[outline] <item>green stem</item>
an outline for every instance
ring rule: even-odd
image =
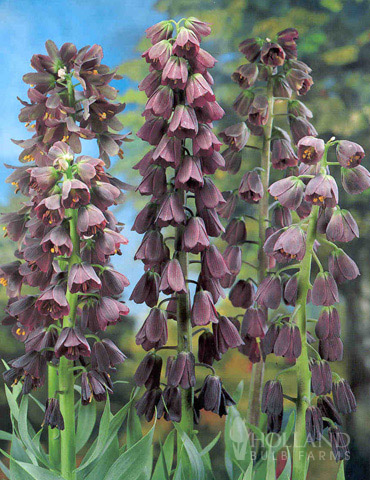
[[[192,330],[190,314],[190,301],[188,287],[187,288],[187,293],[183,294],[177,294],[177,323],[178,353],[183,352],[192,352]],[[193,430],[193,408],[194,388],[181,389],[181,394],[182,402],[180,428],[191,437]],[[188,278],[188,254],[182,250],[181,243],[182,245],[183,225],[176,228],[175,246],[176,256],[181,266],[183,272],[184,278]],[[180,192],[182,203],[186,205],[186,196],[185,192]],[[178,445],[182,444],[178,441]]]
[[[266,228],[269,218],[269,199],[268,192],[270,172],[271,138],[273,123],[273,109],[274,105],[273,88],[272,82],[270,77],[267,87],[267,95],[269,110],[269,117],[267,123],[264,128],[264,140],[261,155],[261,179],[264,190],[264,194],[259,203],[259,213],[258,217],[259,229],[258,273],[258,282],[260,283],[266,275],[268,264],[268,259],[264,252],[263,247],[265,240]],[[259,423],[263,381],[264,375],[264,362],[261,357],[261,361],[253,364],[249,395],[249,400],[247,416],[247,421],[251,424],[257,426]]]
[[[313,205],[309,220],[306,243],[306,253],[300,265],[300,270],[298,278],[298,296],[296,304],[296,322],[300,330],[302,346],[302,352],[296,363],[297,379],[297,402],[296,407],[297,411],[294,437],[293,460],[293,478],[296,480],[305,480],[306,476],[307,457],[305,417],[306,415],[307,403],[311,398],[311,375],[309,367],[309,363],[307,335],[306,301],[310,283],[311,266],[313,254],[313,248],[316,237],[316,230],[319,207]]]
[[[60,464],[60,432],[56,429],[51,429],[49,426],[48,431],[49,459],[52,466],[57,469]],[[59,388],[58,381],[58,372],[56,367],[49,363],[48,368],[48,398],[55,398],[57,392]]]
[[[60,358],[59,371],[60,408],[64,419],[65,429],[61,431],[61,472],[63,477],[67,480],[75,480],[76,476],[75,472],[76,464],[75,431],[74,389],[74,381],[73,362],[64,357]],[[73,252],[69,261],[68,274],[73,264],[80,263],[80,239],[77,232],[77,223],[78,209],[71,209],[66,212],[66,216],[70,217],[70,235],[73,246]],[[63,328],[75,326],[76,313],[78,304],[78,293],[73,294],[67,289],[67,299],[70,306],[70,312],[69,316],[63,318]]]

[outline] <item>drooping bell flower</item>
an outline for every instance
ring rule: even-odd
[[[62,203],[63,207],[67,209],[71,208],[75,209],[88,204],[90,201],[90,194],[89,189],[86,184],[76,179],[71,180],[64,180],[62,187]]]
[[[35,304],[35,306],[42,315],[49,315],[55,319],[61,318],[68,315],[70,310],[69,304],[66,297],[66,292],[65,286],[61,285],[51,286],[40,295]]]
[[[161,83],[164,85],[168,85],[174,88],[184,89],[186,85],[188,77],[188,70],[187,63],[185,59],[177,56],[171,56],[167,62],[163,70],[161,77]],[[150,96],[150,92],[145,91],[147,95]]]
[[[199,73],[195,73],[190,76],[187,83],[186,88],[186,98],[188,102],[191,107],[202,107],[208,102],[214,102],[216,99],[214,94],[210,86],[203,76],[203,75]]]
[[[203,219],[199,217],[191,217],[188,221],[185,227],[182,238],[182,247],[186,252],[190,252],[196,254],[201,252],[207,248],[210,244],[205,225]]]
[[[159,287],[161,280],[160,274],[150,270],[145,272],[136,285],[131,293],[130,300],[132,300],[136,303],[140,304],[145,302],[149,307],[154,307],[157,303],[159,295]]]
[[[264,337],[267,329],[266,324],[266,315],[264,311],[260,308],[255,308],[251,307],[246,310],[244,315],[241,330],[241,335],[243,339],[246,335],[247,336],[255,338],[259,338]]]
[[[243,308],[248,309],[253,303],[255,299],[255,288],[254,283],[250,280],[238,280],[235,284],[231,289],[229,294],[229,298],[233,306],[237,308]]]
[[[114,325],[118,322],[121,321],[124,316],[128,315],[129,311],[128,307],[122,302],[110,297],[102,296],[98,301],[96,308],[96,318],[98,323],[99,329],[105,331],[108,325]]]
[[[306,411],[306,420],[305,418],[307,439],[309,443],[313,443],[317,441],[321,440],[323,433],[323,420],[321,412],[318,408],[313,406],[309,406]]]
[[[198,359],[200,363],[206,363],[204,364],[212,365],[215,359],[219,359],[219,354],[216,348],[214,334],[207,330],[201,334],[198,338]]]
[[[126,276],[115,270],[111,268],[107,267],[103,271],[100,275],[100,278],[102,283],[101,294],[104,296],[116,296],[121,294],[124,290],[130,283]]]
[[[307,136],[317,136],[318,134],[314,127],[305,117],[301,116],[290,118],[290,123],[291,131],[294,143],[298,144],[299,140]]]
[[[167,321],[166,313],[156,307],[151,309],[149,314],[136,336],[136,344],[141,345],[144,350],[148,351],[153,348],[157,349],[161,347],[166,344],[168,338],[168,334]]]
[[[315,279],[312,290],[312,304],[317,305],[330,306],[339,301],[338,287],[332,275],[328,272],[319,272]]]
[[[233,218],[228,224],[226,228],[225,232],[222,236],[222,239],[226,241],[229,245],[233,245],[242,244],[247,238],[247,232],[245,223],[242,218]]]
[[[175,184],[176,188],[193,191],[200,188],[204,185],[204,181],[202,172],[201,165],[199,158],[190,156],[185,156],[182,160],[181,164],[175,178]]]
[[[58,336],[57,332],[55,328],[46,329],[42,326],[37,328],[30,332],[25,341],[25,348],[26,352],[37,351],[43,353],[48,361],[52,360],[55,353],[49,349],[54,349]]]
[[[61,197],[59,194],[55,194],[40,201],[35,208],[36,215],[45,225],[52,226],[56,226],[60,224],[63,220],[65,211],[61,201]],[[4,217],[3,218],[3,222],[5,222]]]
[[[114,343],[114,342],[109,339],[104,339],[100,342],[95,342],[91,350],[91,365],[93,369],[100,372],[104,372],[109,373],[110,371],[115,369],[116,365],[122,364],[127,358]]]
[[[149,230],[145,235],[136,253],[134,258],[135,260],[139,259],[146,265],[149,267],[153,267],[160,264],[168,259],[169,253],[168,249],[165,244],[163,239],[163,235],[157,230]]]
[[[168,385],[175,387],[180,385],[184,389],[188,389],[195,386],[196,381],[195,374],[195,360],[194,356],[192,352],[180,352],[172,362],[168,372]]]
[[[76,328],[69,327],[65,327],[60,334],[54,348],[56,358],[60,358],[62,355],[71,360],[78,360],[80,356],[89,357],[91,352],[90,347],[86,339],[80,331]]]
[[[68,278],[68,288],[71,293],[75,293],[79,292],[86,293],[92,290],[96,290],[101,288],[101,281],[95,272],[94,268],[90,265],[86,263],[82,263],[80,264],[75,264],[71,267]]]
[[[254,85],[257,79],[258,75],[258,68],[256,64],[252,63],[251,64],[247,64],[239,66],[236,70],[231,77],[233,81],[237,83],[241,89],[247,89]]]
[[[271,235],[266,241],[264,247],[266,254],[271,256],[279,262],[284,263],[294,260],[301,261],[305,255],[306,247],[306,240],[304,231],[294,225],[293,226],[280,230]]]
[[[329,439],[331,443],[333,452],[336,462],[338,462],[349,458],[349,450],[348,446],[349,440],[349,436],[343,433],[338,429],[340,428],[330,427],[328,430]]]
[[[6,287],[6,291],[7,295],[11,298],[18,297],[20,294],[23,278],[19,272],[19,268],[21,264],[19,260],[12,262],[0,265],[0,284]]]
[[[341,330],[339,314],[335,307],[330,306],[328,307],[324,307],[321,312],[317,324],[316,322],[315,330],[316,336],[321,340],[329,339],[334,337],[339,338],[340,336]]]
[[[212,375],[208,375],[205,379],[202,387],[198,397],[198,408],[218,414],[221,417],[227,414],[227,406],[231,406],[235,405],[235,402],[222,385],[222,381],[218,376]]]
[[[161,388],[157,387],[158,388],[152,388],[147,390],[141,398],[136,402],[135,406],[138,416],[144,416],[148,423],[152,420],[158,406],[162,396],[162,392]]]
[[[273,210],[272,212],[273,224],[274,225],[279,228],[283,228],[291,225],[292,223],[292,216],[290,210],[286,207],[282,205],[276,205]]]
[[[164,292],[165,294],[178,293],[186,293],[187,289],[183,272],[180,264],[177,259],[171,259],[166,265],[162,273],[159,288],[159,290]]]
[[[336,152],[337,159],[341,166],[347,168],[353,168],[358,166],[361,162],[365,155],[363,148],[359,145],[357,143],[345,140],[338,141]]]
[[[278,308],[280,304],[282,295],[282,291],[281,280],[279,276],[273,275],[267,275],[262,281],[258,287],[256,292],[255,299],[257,304],[274,310]]]
[[[300,356],[302,348],[301,338],[300,333],[299,326],[288,323],[282,325],[275,342],[274,347],[274,352],[276,356],[280,356],[285,357],[291,359],[296,359]]]
[[[338,381],[334,381],[333,386],[333,397],[334,403],[339,413],[348,414],[354,412],[357,408],[356,401],[355,397],[347,380],[343,379]]]
[[[298,156],[299,160],[306,164],[310,165],[314,165],[318,163],[322,158],[324,153],[325,147],[324,141],[311,136],[307,136],[300,139],[297,146],[298,148]]]
[[[282,386],[280,381],[276,380],[270,380],[265,384],[262,395],[262,400],[261,409],[263,413],[274,415],[280,415],[283,411],[283,391]]]
[[[246,173],[243,177],[240,184],[239,189],[239,195],[242,199],[248,203],[254,204],[259,202],[259,200],[263,197],[264,193],[263,186],[260,177],[256,171],[252,171]]]
[[[271,195],[280,202],[281,205],[292,210],[296,210],[302,202],[304,196],[304,192],[305,186],[301,179],[297,177],[291,176],[278,181],[274,183],[270,186],[268,190]]]
[[[328,259],[328,269],[333,277],[337,284],[341,284],[349,280],[353,280],[361,274],[357,265],[344,251],[340,249],[335,249],[330,255]]]
[[[217,324],[215,323],[212,324],[212,328],[215,339],[216,350],[222,355],[227,352],[228,349],[235,348],[243,344],[243,342],[237,329],[233,323],[228,318],[224,316],[220,316]]]
[[[215,151],[218,152],[222,144],[217,138],[209,126],[205,124],[200,124],[197,136],[193,140],[193,154],[203,156],[209,156],[213,155]]]
[[[341,171],[341,179],[344,190],[348,193],[352,195],[359,194],[366,190],[370,187],[370,172],[366,168],[361,165],[350,169],[342,168]]]
[[[141,362],[138,367],[134,375],[135,383],[139,386],[145,385],[146,389],[150,389],[159,387],[160,382],[160,378],[162,367],[162,358],[158,355],[154,353],[148,353]]]
[[[239,123],[226,128],[223,132],[220,133],[220,136],[226,145],[229,145],[232,150],[237,151],[242,150],[245,146],[249,138],[250,133],[247,127],[244,122]]]
[[[249,108],[248,113],[248,121],[252,124],[258,126],[262,126],[266,125],[268,119],[269,113],[268,106],[268,102],[266,97],[261,95],[257,95],[253,100]]]
[[[192,107],[180,104],[176,106],[169,125],[168,131],[168,135],[173,135],[181,139],[189,138],[193,138],[197,135],[198,131],[198,122],[196,114]]]
[[[321,395],[325,395],[330,393],[332,389],[332,374],[330,366],[325,360],[319,360],[311,359],[310,363],[311,379],[311,388],[313,393],[318,396]]]
[[[359,231],[358,226],[355,220],[349,211],[347,210],[337,208],[334,210],[326,229],[326,235],[328,239],[333,242],[348,242],[352,241],[355,237],[359,238]]]
[[[152,195],[156,198],[159,198],[167,192],[167,184],[165,171],[163,167],[156,165],[150,165],[147,169],[140,184],[136,189],[143,195]]]
[[[56,428],[59,430],[64,430],[64,420],[60,410],[59,400],[55,398],[48,398],[46,404],[45,413],[43,422],[41,426],[48,426],[52,429]]]
[[[218,321],[218,315],[215,307],[213,301],[212,297],[210,293],[204,290],[199,290],[194,297],[191,315],[193,327],[194,325],[201,326],[207,325],[211,322],[216,324]]]
[[[202,272],[205,276],[217,279],[220,279],[226,275],[230,273],[228,268],[223,257],[215,245],[211,245],[202,252]]]
[[[45,252],[49,251],[53,254],[64,256],[71,256],[73,248],[71,239],[65,228],[61,224],[51,229],[42,239],[41,244],[42,248]]]
[[[320,396],[317,400],[317,406],[320,410],[323,417],[326,417],[330,419],[339,425],[343,425],[339,414],[335,407],[333,402],[332,399],[328,396]],[[324,422],[324,428],[331,425],[325,419]]]
[[[293,167],[297,165],[298,161],[297,157],[291,145],[290,141],[283,139],[277,139],[272,141],[271,163],[274,168],[280,170],[284,170],[289,167]]]
[[[164,390],[160,399],[157,406],[157,417],[159,420],[163,415],[166,421],[180,422],[181,418],[181,390],[177,387],[167,386]]]
[[[159,227],[164,227],[170,225],[176,226],[185,222],[186,218],[183,206],[179,196],[176,192],[171,192],[162,198],[158,214],[155,221]]]
[[[286,74],[286,78],[289,84],[294,91],[299,95],[305,95],[310,89],[314,82],[312,78],[306,71],[300,69],[294,68],[290,68]]]
[[[172,23],[168,21],[161,21],[151,27],[147,28],[145,32],[146,33],[146,37],[150,39],[153,45],[165,39],[171,38],[172,34],[174,28]]]
[[[256,61],[258,58],[260,54],[262,45],[261,44],[260,39],[254,38],[248,38],[239,44],[239,51],[245,56],[248,61],[252,63]]]
[[[296,41],[299,37],[298,31],[294,28],[288,28],[281,31],[277,33],[277,41],[283,48],[286,54],[289,59],[297,59],[297,46]]]
[[[193,30],[185,27],[180,27],[175,41],[173,45],[173,53],[180,57],[191,58],[197,55],[199,51],[200,45],[198,37]]]
[[[266,65],[273,67],[277,67],[283,65],[285,60],[285,53],[283,48],[279,44],[270,42],[265,42],[262,47],[261,54],[261,61]]]
[[[307,185],[305,193],[305,200],[314,205],[329,207],[333,208],[337,205],[338,201],[338,188],[334,178],[332,176],[324,174],[320,174],[311,179]]]
[[[167,127],[167,123],[165,119],[161,117],[154,117],[146,119],[144,124],[137,133],[137,136],[143,140],[148,142],[152,145],[157,146],[162,138],[163,135],[166,131]]]
[[[149,202],[138,214],[132,227],[131,230],[141,234],[145,233],[148,230],[153,226],[158,213],[158,204],[153,202]]]
[[[158,42],[151,47],[145,52],[142,55],[143,58],[145,58],[146,62],[151,64],[152,68],[156,70],[162,70],[171,56],[172,54],[172,46],[171,42],[167,39],[163,39]]]
[[[113,386],[109,376],[104,372],[99,372],[95,370],[88,371],[87,377],[90,390],[90,398],[93,397],[97,402],[101,402],[106,401],[107,397],[107,393],[112,394],[113,392],[112,388]]]
[[[234,102],[233,105],[234,110],[241,116],[245,116],[248,115],[249,109],[252,103],[254,98],[254,94],[248,90],[245,90],[240,93]]]
[[[343,358],[343,344],[340,338],[334,337],[319,341],[319,346],[318,350],[320,355],[322,359],[332,362],[341,361]]]

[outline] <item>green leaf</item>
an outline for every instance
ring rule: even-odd
[[[218,433],[218,434],[205,448],[200,451],[200,455],[203,456],[206,454],[208,454],[217,443],[221,435],[221,432]]]
[[[134,406],[134,402],[132,402],[130,408],[128,412],[127,427],[127,448],[131,448],[135,444],[142,438],[142,430],[140,420],[137,414]]]
[[[37,480],[63,480],[63,478],[57,474],[49,470],[43,468],[39,466],[17,460],[10,455],[6,452],[0,448],[0,452],[5,456],[10,459],[14,462],[26,472],[30,478]],[[29,477],[21,477],[25,479]]]
[[[245,472],[241,474],[238,480],[252,480],[253,470],[253,464],[251,463],[248,468]]]
[[[194,444],[185,432],[181,428],[178,424],[174,423],[175,427],[179,433],[182,441],[182,445],[186,452],[191,470],[191,480],[204,480],[205,473],[204,468],[203,462],[199,452]]]
[[[112,442],[116,439],[118,431],[124,421],[129,409],[133,399],[125,405],[115,414],[111,420],[109,425],[108,440],[103,449],[101,449],[100,454],[97,450],[97,438],[93,443],[86,454],[80,466],[77,470],[77,472],[85,471],[87,466],[90,472],[95,466],[95,465],[105,453],[107,449],[111,446]]]
[[[13,392],[5,385],[5,389],[7,401],[10,409],[10,411],[14,418],[18,421],[19,415],[19,408],[16,400],[17,396],[15,394],[14,389]]]
[[[110,410],[110,406],[109,395],[108,395],[103,413],[100,420],[99,430],[95,448],[92,454],[85,463],[85,457],[78,470],[85,468],[101,455],[103,447],[105,446],[109,437],[109,433],[110,417],[111,415]]]
[[[173,430],[168,434],[163,447],[161,444],[161,454],[158,459],[151,480],[162,480],[166,478],[166,474],[168,475],[172,468],[174,451],[174,446],[175,430]]]
[[[35,397],[31,394],[28,394],[28,397],[31,398],[44,414],[45,411],[45,405],[42,403]]]
[[[238,385],[233,395],[233,398],[236,403],[237,404],[238,404],[242,396],[244,388],[244,382],[245,381],[241,380]]]
[[[291,436],[294,429],[295,423],[295,412],[293,409],[289,416],[285,429],[283,431],[284,438],[285,442],[284,445],[288,445],[287,444]],[[282,446],[281,444],[280,447]]]
[[[86,444],[90,437],[95,425],[96,419],[96,401],[92,401],[85,406],[80,403],[78,407],[77,423],[76,438],[76,452],[79,452]]]
[[[280,475],[278,480],[290,480],[291,478],[291,457],[289,448],[288,447],[286,451],[287,453],[287,461],[285,466],[284,469]]]
[[[31,459],[32,463],[37,464],[36,458],[39,463],[43,463],[45,466],[50,467],[49,461],[47,456],[43,450],[37,448],[35,443],[32,440],[28,430],[28,396],[24,395],[21,400],[20,406],[19,413],[18,425],[20,438],[27,450]]]
[[[276,480],[276,469],[275,465],[274,452],[272,448],[268,449],[267,458],[266,480]]]
[[[239,478],[241,474],[245,472],[252,461],[252,455],[249,434],[245,423],[236,407],[234,406],[229,408],[225,426],[225,463],[229,477],[232,480]]]
[[[138,442],[122,454],[114,463],[110,468],[103,480],[122,480],[126,479],[135,480],[149,479],[151,475],[152,457],[152,443],[155,426],[155,423],[150,431]]]
[[[83,472],[79,472],[81,476],[81,480],[95,480],[104,478],[104,476],[113,463],[116,461],[119,456],[119,443],[117,435],[108,447],[105,452],[96,464],[92,464],[90,470],[89,468]]]
[[[12,439],[12,434],[9,433],[5,431],[0,430],[0,440],[9,441],[9,443]]]
[[[337,480],[345,480],[344,463],[344,461],[341,461],[340,464],[337,476]]]

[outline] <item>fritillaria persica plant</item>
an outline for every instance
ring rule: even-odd
[[[357,224],[350,213],[338,206],[338,187],[329,169],[340,165],[343,189],[350,194],[358,194],[370,187],[370,174],[361,164],[364,154],[363,148],[354,142],[318,139],[316,129],[309,123],[312,113],[291,94],[304,95],[312,84],[309,67],[297,59],[297,46],[298,32],[294,29],[287,29],[277,34],[275,42],[255,38],[246,40],[239,45],[249,63],[238,68],[231,77],[243,90],[234,104],[234,109],[248,120],[228,128],[220,135],[229,147],[224,153],[228,173],[237,174],[241,165],[243,148],[247,148],[250,134],[262,137],[260,166],[244,174],[239,189],[239,197],[251,204],[258,204],[259,239],[256,243],[258,264],[247,263],[257,270],[258,284],[255,292],[253,279],[240,279],[234,284],[241,265],[241,246],[247,242],[245,219],[251,215],[243,215],[238,211],[236,194],[232,192],[220,210],[223,217],[231,219],[223,236],[229,245],[224,254],[228,268],[238,265],[227,286],[232,286],[229,297],[234,307],[246,308],[241,329],[244,344],[238,348],[254,363],[249,408],[249,421],[258,426],[258,409],[267,415],[267,432],[280,432],[282,426],[284,393],[278,376],[265,384],[261,398],[263,363],[270,353],[286,358],[295,365],[285,370],[295,371],[297,378],[297,398],[286,397],[296,405],[296,419],[293,454],[293,480],[305,479],[308,466],[307,445],[321,439],[326,427],[336,461],[345,460],[348,450],[346,440],[339,428],[342,422],[339,413],[348,414],[356,409],[356,403],[348,383],[331,370],[329,363],[342,359],[343,347],[340,337],[340,322],[335,303],[339,302],[338,285],[347,280],[353,280],[360,274],[357,265],[337,244],[350,241],[359,235]],[[307,305],[310,301],[314,305],[323,307],[318,320],[307,318]],[[287,117],[292,135],[273,124],[273,119]],[[285,177],[269,185],[271,168],[285,172]],[[286,315],[275,314],[282,302],[295,308]],[[319,259],[321,249],[329,253],[326,272]],[[308,321],[315,325],[316,340],[308,330]],[[336,159],[329,161],[328,154],[336,147]],[[268,325],[268,309],[273,311]],[[312,258],[317,265],[317,270],[311,266]],[[251,246],[244,256],[253,253]],[[276,263],[283,264],[277,270]]]
[[[45,412],[44,426],[49,426],[49,459],[51,468],[59,470],[66,480],[75,479],[76,456],[75,445],[75,388],[79,383],[80,401],[84,406],[92,401],[103,401],[112,390],[111,373],[126,357],[111,340],[99,338],[98,334],[120,321],[130,312],[119,297],[129,282],[125,276],[114,269],[110,262],[111,256],[121,253],[120,247],[128,242],[120,232],[121,227],[109,207],[122,202],[121,190],[126,186],[107,172],[110,156],[123,155],[120,146],[127,136],[118,133],[123,127],[117,116],[126,105],[114,102],[118,92],[109,83],[119,75],[101,63],[104,51],[97,45],[77,50],[73,44],[66,43],[59,50],[50,39],[46,43],[47,55],[37,54],[32,57],[31,66],[37,71],[25,75],[23,79],[30,87],[28,91],[29,102],[23,101],[19,118],[33,134],[30,139],[14,142],[23,149],[19,159],[25,166],[15,167],[8,180],[26,199],[19,211],[1,216],[5,234],[16,243],[15,260],[0,267],[1,277],[9,298],[4,323],[12,328],[13,335],[25,344],[25,354],[9,362],[10,367],[3,376],[8,386],[22,382],[22,394],[26,395],[48,382],[48,399]],[[99,158],[81,155],[81,139],[96,140],[99,148]]]
[[[215,304],[223,294],[220,281],[231,273],[225,260],[210,238],[219,236],[223,230],[216,209],[226,202],[212,180],[212,174],[226,163],[219,152],[221,143],[212,131],[213,122],[222,118],[224,112],[217,102],[212,88],[213,80],[209,72],[217,61],[201,47],[202,37],[211,34],[210,24],[191,18],[179,22],[169,21],[160,22],[146,31],[153,45],[142,55],[150,66],[150,73],[138,86],[149,97],[144,112],[145,122],[137,135],[153,147],[136,166],[143,178],[138,188],[140,194],[150,196],[150,200],[135,220],[133,230],[145,235],[135,257],[144,263],[145,272],[134,289],[131,299],[138,303],[146,303],[151,309],[136,337],[136,342],[149,352],[137,369],[135,379],[139,386],[145,385],[146,391],[137,404],[137,411],[149,421],[157,410],[157,416],[180,423],[181,431],[192,436],[194,419],[198,423],[200,410],[211,411],[221,416],[227,413],[227,406],[235,404],[211,365],[229,349],[243,344],[237,329],[228,318],[218,314]],[[194,395],[197,379],[195,367],[207,367],[212,373],[205,378],[198,395]],[[160,353],[162,349],[173,349],[176,353],[167,359],[166,382],[161,383],[162,361]],[[171,320],[177,331],[177,346],[168,345],[168,324]],[[199,265],[199,275],[196,281],[192,279],[189,264]],[[193,352],[193,338],[198,340],[198,363]],[[188,290],[191,283],[196,285],[194,293]],[[161,292],[168,298],[160,299]]]
[[[248,422],[258,426],[263,383],[265,354],[263,346],[267,325],[269,309],[275,310],[279,307],[282,296],[282,282],[280,276],[271,274],[275,261],[270,259],[262,246],[275,227],[284,227],[291,223],[291,214],[286,205],[269,204],[268,189],[272,175],[281,174],[291,175],[298,163],[298,158],[293,146],[305,135],[315,135],[316,131],[309,121],[312,115],[309,109],[292,95],[304,95],[313,83],[308,66],[297,59],[297,46],[298,32],[292,27],[278,33],[275,39],[250,38],[242,42],[239,47],[249,63],[239,66],[232,76],[232,80],[238,84],[242,90],[233,104],[235,111],[246,120],[223,130],[221,136],[228,148],[223,153],[225,160],[225,171],[236,176],[240,170],[243,174],[238,189],[224,194],[227,201],[219,210],[221,216],[229,220],[223,239],[228,243],[224,258],[232,274],[223,283],[223,287],[231,287],[229,298],[234,307],[245,309],[245,314],[236,315],[242,318],[241,335],[244,342],[238,349],[253,363],[252,377],[249,395]],[[252,170],[245,171],[242,161],[247,152],[258,151],[258,157]],[[250,278],[237,278],[243,262],[256,271]],[[254,221],[258,222],[258,238],[247,238],[247,231],[252,230]],[[286,121],[282,125],[276,121],[285,117],[289,120],[287,129]],[[299,209],[304,210],[305,202]],[[288,208],[298,208],[297,204]],[[244,245],[244,257],[241,251]],[[290,129],[293,143],[289,134]]]

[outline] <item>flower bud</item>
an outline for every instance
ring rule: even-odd
[[[338,411],[343,414],[348,414],[356,411],[357,407],[356,401],[355,397],[347,380],[342,379],[334,382],[333,387],[333,397],[334,403]]]
[[[258,287],[256,293],[255,300],[257,304],[274,310],[278,308],[281,301],[282,293],[281,280],[279,276],[275,275],[267,275],[262,281]]]
[[[329,439],[331,443],[334,456],[337,462],[350,458],[349,457],[348,440],[348,436],[343,434],[338,428],[334,428],[332,427],[328,429]]]
[[[321,412],[318,408],[313,406],[309,406],[306,411],[306,420],[305,418],[307,439],[309,443],[313,443],[317,441],[321,440],[323,433],[323,421]]]
[[[332,275],[337,284],[343,283],[349,280],[353,280],[359,276],[360,274],[358,267],[354,261],[341,249],[337,249],[332,252],[329,257],[328,262],[328,267],[329,271]]]
[[[369,188],[370,188],[370,172],[366,168],[361,165],[357,167],[349,169],[343,168],[341,170],[341,179],[344,190],[348,193],[352,195],[361,193]]]
[[[315,305],[331,306],[335,303],[339,302],[338,288],[336,283],[332,275],[328,272],[319,272],[316,278],[313,285],[312,292],[312,303]]]
[[[204,363],[210,365],[212,365],[215,359],[219,359],[219,355],[216,349],[215,340],[214,335],[209,331],[205,331],[199,336],[198,341],[198,359],[200,363]]]
[[[255,298],[255,288],[254,283],[250,280],[238,280],[231,289],[229,294],[229,298],[232,304],[236,308],[242,308],[246,309],[250,307],[253,303]]]
[[[262,401],[261,408],[262,412],[267,414],[278,415],[283,412],[283,391],[282,386],[280,381],[276,380],[269,380],[265,385],[263,390],[262,397]]]
[[[333,242],[348,242],[352,241],[355,237],[359,238],[359,231],[357,223],[353,217],[350,212],[344,209],[335,209],[333,213],[326,229],[326,235],[328,239]]]

